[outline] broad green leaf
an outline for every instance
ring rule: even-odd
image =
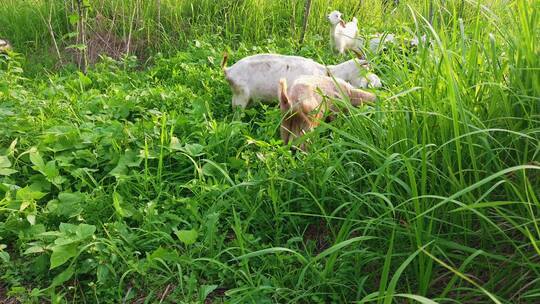
[[[77,227],[76,225],[68,223],[60,223],[59,227],[59,231],[65,234],[75,234]]]
[[[70,193],[64,192],[59,194],[57,200],[52,200],[47,204],[47,208],[51,213],[63,216],[72,217],[79,215],[83,209],[81,205],[82,201],[85,199],[85,195],[79,192]]]
[[[173,136],[172,138],[171,136],[170,146],[171,150],[176,151],[182,151],[183,149],[183,147],[179,141],[179,139],[178,138]]]
[[[78,71],[77,73],[79,77],[79,81],[80,81],[83,87],[87,87],[92,84],[92,80],[89,77]]]
[[[96,226],[92,225],[84,224],[79,224],[76,230],[76,235],[81,239],[85,239],[92,236],[96,230]]]
[[[109,268],[105,265],[101,264],[97,266],[96,274],[98,282],[103,283],[105,283],[107,279],[109,272]]]
[[[34,225],[35,225],[36,218],[35,214],[28,214],[27,217],[28,222],[33,226]]]
[[[62,265],[77,254],[77,245],[75,244],[69,244],[67,245],[58,245],[53,247],[52,249],[52,253],[50,259],[50,269],[53,269],[57,267]]]
[[[31,205],[31,202],[29,201],[23,201],[20,206],[19,209],[20,212],[23,212],[25,209]]]
[[[117,165],[109,174],[114,176],[117,177],[125,176],[128,172],[128,167],[135,167],[139,166],[142,161],[142,158],[140,157],[138,152],[130,150],[126,150],[125,154],[121,156],[117,164]]]
[[[18,190],[17,189],[16,197],[18,200],[25,201],[33,201],[38,200],[45,196],[47,194],[42,192],[33,190],[28,186],[25,187]]]
[[[6,156],[0,155],[0,168],[9,168],[11,165],[11,163],[8,157]]]
[[[193,156],[198,156],[204,154],[203,152],[202,152],[204,148],[205,147],[199,144],[186,144],[183,149],[188,155]]]
[[[56,287],[61,285],[72,277],[74,273],[74,271],[72,267],[68,267],[68,268],[56,276],[53,280],[50,286],[51,287]]]
[[[45,251],[45,249],[44,247],[40,245],[38,245],[30,247],[26,250],[25,250],[23,254],[25,255],[29,254],[40,253]]]
[[[155,251],[148,255],[148,260],[161,259],[167,261],[175,261],[178,257],[178,255],[176,251],[172,249],[166,249],[162,247],[157,248]]]
[[[58,197],[59,201],[63,204],[73,205],[81,202],[85,199],[85,195],[79,192],[72,192],[74,193],[67,192],[63,192],[58,195]]]
[[[176,235],[179,239],[181,241],[185,244],[188,245],[194,244],[196,242],[198,235],[198,234],[197,230],[193,229],[189,230],[184,230],[176,231],[175,233]]]
[[[203,165],[202,170],[203,174],[207,176],[217,177],[221,175],[221,174],[219,170],[214,164],[211,163],[207,163]]]
[[[14,173],[18,172],[18,171],[13,169],[7,168],[0,168],[0,176],[8,176]]]
[[[81,240],[80,239],[74,236],[63,236],[58,238],[54,241],[55,246],[56,245],[57,245],[61,246],[70,244],[77,243]]]
[[[200,300],[201,302],[205,302],[206,299],[210,293],[217,289],[218,285],[203,285],[201,286],[200,295]]]
[[[18,139],[14,139],[16,140],[13,140],[8,149],[8,155],[13,155],[15,151],[17,143],[18,143]]]
[[[47,162],[44,168],[43,172],[45,176],[49,179],[52,179],[58,176],[59,176],[59,171],[56,166],[56,162],[54,160],[50,160],[52,161]]]
[[[34,169],[38,171],[45,172],[45,165],[44,161],[39,152],[37,149],[37,148],[34,147],[30,149],[29,156],[30,160],[34,166]]]
[[[114,192],[113,195],[113,205],[118,215],[119,215],[122,217],[128,217],[132,216],[132,213],[130,211],[123,208],[122,209],[123,200],[122,196],[117,192]]]
[[[0,261],[2,261],[7,264],[8,263],[10,262],[10,256],[7,252],[3,251],[0,251]]]

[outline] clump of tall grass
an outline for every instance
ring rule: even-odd
[[[356,110],[308,134],[314,140],[309,154],[293,154],[278,141],[279,110],[266,106],[247,110],[239,117],[231,111],[229,90],[218,63],[223,49],[243,40],[231,55],[232,60],[269,49],[282,53],[296,52],[295,39],[268,40],[265,34],[281,35],[283,20],[297,20],[280,8],[274,15],[261,13],[275,4],[258,1],[229,2],[219,9],[206,0],[179,8],[185,15],[168,15],[173,10],[153,11],[151,2],[97,2],[96,9],[116,18],[117,34],[135,37],[147,29],[135,20],[146,14],[194,26],[184,37],[200,39],[198,44],[188,42],[176,56],[155,55],[152,65],[140,70],[129,56],[120,62],[107,59],[83,73],[48,74],[48,78],[22,78],[17,58],[0,57],[0,278],[11,296],[28,302],[40,299],[97,302],[105,298],[114,301],[203,301],[315,303],[387,303],[413,301],[424,303],[536,303],[540,297],[539,224],[540,155],[539,136],[540,119],[539,4],[520,0],[510,2],[440,1],[423,1],[394,11],[396,31],[425,33],[432,44],[420,45],[416,54],[397,48],[371,58],[385,85],[374,108]],[[328,62],[336,59],[316,36],[326,34],[326,24],[312,26],[301,52]],[[204,11],[214,14],[224,30],[220,39],[198,34],[213,20]],[[315,1],[314,17],[325,10],[323,1]],[[339,5],[379,4],[367,0]],[[378,20],[373,27],[391,28]],[[248,17],[247,5],[258,8]],[[163,7],[177,2],[161,0]],[[242,20],[253,28],[241,28]]]

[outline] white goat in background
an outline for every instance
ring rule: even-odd
[[[358,41],[356,38],[358,31],[358,21],[355,16],[351,22],[345,23],[342,18],[342,14],[338,11],[332,11],[328,16],[328,21],[332,24],[331,31],[331,40],[333,44],[340,54],[344,54],[347,49],[358,50]]]

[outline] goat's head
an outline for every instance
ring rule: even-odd
[[[310,112],[316,109],[312,105],[319,102],[312,100],[307,100],[311,98],[315,99],[312,89],[305,90],[299,95],[295,91],[291,97],[288,93],[286,81],[283,77],[280,81],[279,93],[280,105],[282,116],[282,120],[280,128],[280,134],[284,144],[287,144],[293,140],[302,136],[310,131],[318,125],[318,122],[324,112],[320,111],[314,114]],[[300,150],[305,150],[307,145],[303,142],[300,146]]]
[[[329,21],[332,25],[342,24],[340,25],[345,26],[345,23],[342,18],[342,14],[338,11],[333,11],[327,16]]]

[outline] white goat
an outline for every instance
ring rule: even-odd
[[[416,36],[415,36],[410,40],[409,41],[410,46],[413,47],[418,47],[418,46],[420,43],[425,44],[427,40],[427,38],[426,34],[425,34],[420,37]]]
[[[330,34],[331,36],[331,40],[336,48],[340,54],[344,54],[345,50],[349,49],[358,50],[358,42],[359,42],[356,38],[358,31],[358,21],[355,16],[352,21],[345,24],[345,23],[342,19],[342,14],[338,11],[332,11],[327,17],[332,26]]]
[[[245,57],[230,67],[226,67],[228,56],[225,52],[221,66],[224,72],[225,77],[233,90],[232,105],[244,108],[249,104],[250,100],[259,100],[269,102],[279,99],[277,95],[279,79],[284,77],[290,84],[302,75],[318,75],[325,76],[330,74],[349,82],[355,87],[381,87],[380,79],[374,74],[367,71],[369,67],[366,60],[352,59],[337,65],[324,66],[310,59],[297,56],[290,56],[275,54],[261,54]]]
[[[384,50],[386,45],[389,44],[394,43],[396,42],[394,34],[386,34],[386,35],[377,33],[379,34],[376,34],[375,38],[370,39],[369,44],[369,50],[373,53],[375,53],[381,50]]]
[[[333,120],[333,114],[339,111],[339,107],[336,107],[333,102],[334,99],[342,99],[346,96],[352,105],[356,107],[367,102],[371,103],[377,99],[375,95],[353,87],[342,79],[325,76],[302,75],[295,80],[289,89],[287,89],[287,80],[284,78],[280,79],[279,86],[280,107],[283,117],[280,129],[280,134],[283,141],[286,145],[290,141],[305,134],[319,125],[320,121],[324,118],[326,112],[330,114],[325,119]],[[305,150],[306,144],[302,142],[300,149]]]

